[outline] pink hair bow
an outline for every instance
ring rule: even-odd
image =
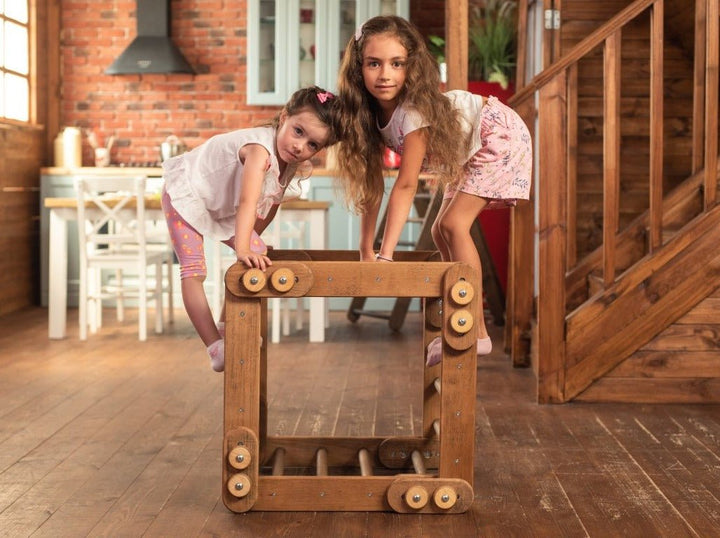
[[[323,92],[321,92],[317,93],[317,97],[320,103],[323,104],[329,99],[335,98],[334,97],[334,96],[331,92],[327,91]]]

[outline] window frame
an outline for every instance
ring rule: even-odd
[[[31,125],[37,123],[37,68],[36,63],[37,31],[35,2],[28,0],[10,0],[14,2],[24,1],[27,9],[27,23],[6,16],[4,8],[0,16],[0,22],[4,27],[6,20],[22,26],[26,29],[27,41],[27,74],[7,68],[4,62],[0,67],[0,77],[4,78],[5,74],[10,74],[25,79],[27,86],[27,120],[7,117],[7,112],[4,107],[0,112],[0,122],[13,125]],[[0,54],[5,55],[4,42],[0,42]]]

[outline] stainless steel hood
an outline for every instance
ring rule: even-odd
[[[137,36],[115,61],[104,71],[111,75],[153,73],[194,73],[194,70],[170,38],[170,11],[169,0],[137,0],[136,16],[137,20]]]

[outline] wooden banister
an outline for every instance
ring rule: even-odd
[[[519,205],[513,213],[511,241],[511,289],[530,291],[535,300],[534,320],[524,295],[510,292],[507,309],[511,340],[507,345],[515,365],[522,364],[520,336],[534,324],[533,343],[539,402],[566,402],[623,359],[619,355],[603,356],[612,346],[592,350],[601,371],[595,372],[574,367],[586,358],[577,331],[598,312],[613,308],[629,289],[633,289],[632,276],[645,263],[644,270],[658,268],[670,250],[679,250],[677,241],[669,243],[677,228],[709,218],[706,213],[718,204],[718,144],[719,0],[696,0],[696,30],[692,120],[692,163],[688,162],[687,178],[680,189],[674,163],[665,160],[665,114],[674,119],[678,100],[665,102],[665,31],[665,0],[635,0],[525,85],[519,77],[517,92],[509,101],[530,127],[536,142],[536,171],[532,189],[536,202],[527,215]],[[637,80],[621,80],[624,38],[633,40],[649,20],[649,28],[641,36],[649,42],[649,52],[642,55],[643,92],[639,98]],[[600,48],[603,52],[602,111],[595,93],[584,99],[580,94],[584,81],[578,79],[586,62],[595,62]],[[578,242],[578,230],[585,231],[591,218],[602,225],[602,237],[591,236],[592,248]],[[595,162],[579,161],[579,151],[592,158],[599,153],[595,140],[602,133],[602,180]],[[621,149],[626,137],[645,137],[650,145],[640,147],[641,153]],[[647,189],[647,212],[636,198],[625,206],[628,191],[632,197]],[[602,206],[589,204],[582,196],[599,196],[602,187]],[[520,12],[520,27],[527,27],[527,12]],[[633,61],[640,60],[637,50],[627,55]],[[578,184],[578,175],[587,171],[590,175]],[[663,184],[675,186],[666,196]],[[535,245],[536,251],[528,254],[527,243]],[[624,123],[635,120],[639,125]]]
[[[555,77],[605,41],[611,35],[636,17],[653,4],[663,0],[638,0],[624,9],[611,19],[580,42],[567,54],[537,75],[526,85],[509,99],[510,106],[514,106],[518,103],[528,98]]]

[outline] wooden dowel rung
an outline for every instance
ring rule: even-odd
[[[434,386],[438,394],[441,394],[441,380],[438,376],[434,381]]]
[[[426,474],[425,466],[422,455],[418,450],[414,450],[411,454],[412,461],[414,469],[416,473],[422,475]]]
[[[284,473],[284,462],[285,448],[279,447],[274,452],[273,457],[273,461],[272,476],[282,476]]]
[[[359,462],[360,466],[361,476],[365,477],[373,475],[373,471],[372,466],[370,459],[370,455],[368,450],[364,448],[361,448],[358,453]]]
[[[441,420],[437,419],[433,421],[433,428],[437,437],[440,438],[440,421]]]
[[[328,476],[327,450],[325,448],[319,448],[316,453],[316,476]]]

